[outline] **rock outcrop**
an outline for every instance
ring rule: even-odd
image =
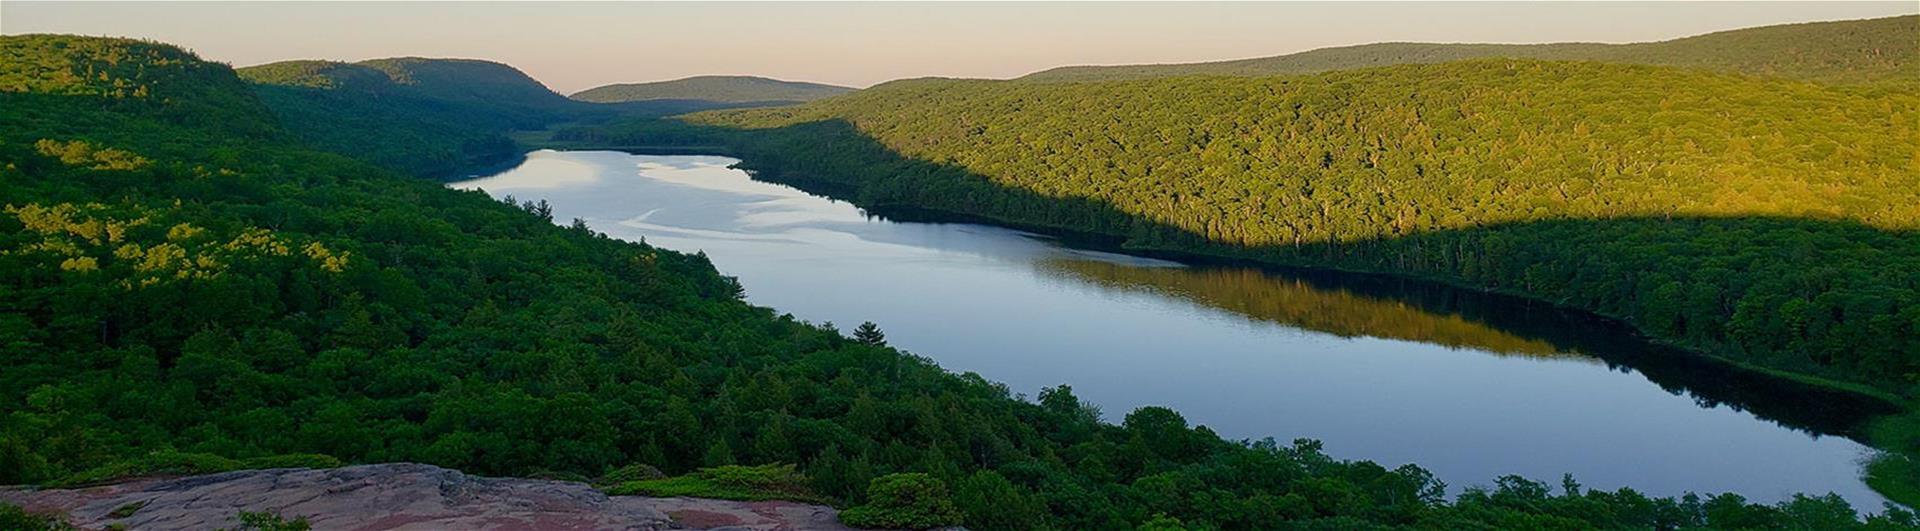
[[[477,477],[430,465],[404,463],[353,466],[330,469],[264,469],[184,477],[139,479],[111,485],[74,489],[0,488],[0,501],[25,507],[30,511],[60,513],[81,529],[104,529],[115,524],[134,530],[237,528],[239,512],[273,512],[287,518],[305,517],[316,530],[511,529],[544,530],[638,530],[689,529],[782,530],[844,529],[830,507],[780,501],[754,502],[684,498],[656,498],[606,495],[584,483],[530,479]]]

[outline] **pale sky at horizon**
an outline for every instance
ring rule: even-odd
[[[1057,3],[866,3],[346,2],[53,2],[0,0],[0,33],[71,33],[149,38],[190,48],[205,58],[243,66],[290,59],[360,60],[396,56],[459,57],[504,61],[565,94],[608,83],[653,81],[708,74],[743,74],[862,87],[892,79],[931,76],[1005,78],[1063,65],[1192,62],[1276,55],[1323,47],[1391,41],[1462,42],[1639,42],[1768,24],[1881,17],[1920,13],[1917,2],[1567,2]]]

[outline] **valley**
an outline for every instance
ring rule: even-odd
[[[1718,528],[1909,529],[1920,519],[1920,235],[1920,85],[1913,81],[1920,15],[1741,29],[1657,42],[1512,45],[1385,43],[1230,62],[1051,69],[1015,79],[908,78],[858,88],[736,75],[605,85],[566,96],[503,61],[426,57],[277,61],[237,68],[153,39],[10,33],[0,37],[0,479],[0,528],[51,529],[141,521],[165,529],[300,517],[327,529],[419,509],[359,507],[339,491],[262,494],[220,511],[177,511],[197,501],[121,511],[137,497],[232,481],[237,493],[293,477],[331,483],[375,473],[414,478],[394,494],[446,505],[438,524],[543,517],[447,485],[544,491],[567,526],[705,527],[734,520],[664,514],[698,505],[773,528],[782,517],[863,528],[1082,529],[1689,529]]]

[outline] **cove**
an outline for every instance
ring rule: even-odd
[[[1115,421],[1138,406],[1165,405],[1229,438],[1319,439],[1333,455],[1394,466],[1417,463],[1459,489],[1512,473],[1555,484],[1564,473],[1593,488],[1633,487],[1655,496],[1732,491],[1766,503],[1802,493],[1838,493],[1862,510],[1877,510],[1883,500],[1859,480],[1859,463],[1873,451],[1853,440],[1862,420],[1880,411],[1871,401],[1741,371],[1639,340],[1619,326],[1520,300],[1379,277],[1187,263],[1119,254],[1017,230],[965,223],[889,220],[841,202],[753,179],[725,157],[636,155],[609,151],[536,151],[511,170],[450,185],[523,200],[548,200],[559,223],[579,218],[597,232],[685,252],[705,252],[722,273],[739,277],[751,302],[846,330],[863,321],[877,322],[893,344],[959,372],[973,372],[1028,395],[1064,383]]]

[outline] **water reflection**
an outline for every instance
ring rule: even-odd
[[[1846,437],[1878,406],[1869,401],[1767,378],[1645,343],[1615,325],[1526,301],[1380,277],[1195,265],[1118,254],[1013,230],[961,223],[896,222],[871,216],[852,206],[750,178],[722,157],[639,156],[610,152],[535,152],[519,168],[454,186],[552,203],[557,221],[579,218],[608,235],[688,252],[704,251],[723,273],[740,277],[752,301],[815,322],[879,322],[893,343],[956,371],[974,371],[1024,394],[1064,382],[1115,420],[1138,406],[1166,405],[1230,438],[1321,438],[1334,456],[1375,460],[1389,467],[1416,462],[1456,486],[1483,484],[1507,473],[1551,481],[1568,472],[1593,488],[1630,486],[1652,494],[1735,491],[1757,500],[1780,500],[1796,492],[1838,492],[1861,508],[1879,507],[1880,498],[1860,483],[1856,461],[1868,450]]]
[[[1644,341],[1621,325],[1526,300],[1373,276],[1221,266],[1174,268],[1137,267],[1102,261],[1060,257],[1034,261],[1037,269],[1108,289],[1151,293],[1227,311],[1253,319],[1346,337],[1368,337],[1411,341],[1500,355],[1604,364],[1622,373],[1640,372],[1670,393],[1692,397],[1700,407],[1727,407],[1739,411],[1751,411],[1782,426],[1815,435],[1839,435],[1860,441],[1866,422],[1877,415],[1895,412],[1895,406],[1871,398],[1775,378]]]
[[[1544,340],[1517,336],[1453,314],[1432,313],[1398,300],[1369,297],[1338,289],[1321,289],[1301,278],[1290,278],[1259,270],[1243,268],[1145,268],[1124,266],[1106,262],[1060,258],[1035,261],[1035,265],[1051,273],[1077,279],[1108,289],[1143,291],[1183,299],[1257,319],[1347,337],[1371,337],[1422,342],[1456,348],[1468,348],[1494,354],[1598,362],[1595,358],[1561,350]]]

